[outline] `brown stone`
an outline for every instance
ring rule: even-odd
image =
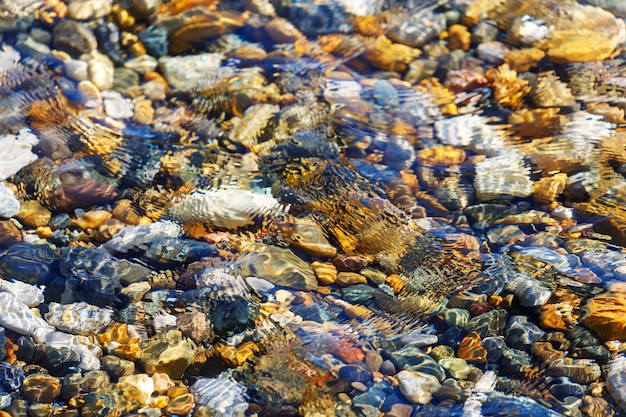
[[[359,271],[367,266],[367,260],[361,257],[357,256],[351,256],[339,255],[332,259],[333,265],[340,271]]]
[[[542,328],[553,330],[566,330],[567,328],[562,316],[558,311],[557,306],[553,304],[547,304],[542,307],[539,317],[539,323]]]
[[[462,359],[464,359],[468,362],[475,363],[483,363],[486,361],[487,353],[486,349],[482,347],[481,339],[478,333],[472,332],[463,338],[459,345],[457,349],[457,356]]]
[[[223,362],[230,366],[239,366],[245,363],[249,359],[253,357],[259,350],[258,346],[254,342],[248,341],[237,347],[223,344],[216,346],[215,350],[221,358]]]
[[[9,220],[2,220],[0,223],[0,246],[9,245],[23,241],[22,240],[21,233],[13,221]]]
[[[209,39],[225,34],[230,33],[243,26],[247,19],[247,13],[240,13],[228,11],[208,11],[205,13],[191,16],[187,22],[170,35],[170,45],[169,50],[174,55],[182,53],[192,48],[196,44],[202,43]]]
[[[182,395],[171,398],[166,408],[166,412],[172,415],[186,415],[192,410],[195,405],[194,397],[191,393],[187,393]]]
[[[534,182],[533,187],[533,198],[542,202],[551,202],[556,200],[564,191],[567,180],[567,174],[563,173],[559,173],[550,177],[544,177]]]
[[[265,30],[270,38],[277,43],[293,43],[300,39],[304,38],[304,35],[292,24],[287,19],[276,17],[265,25]]]
[[[329,258],[336,255],[337,249],[329,243],[325,236],[323,229],[316,223],[312,221],[304,219],[295,219],[292,226],[289,228],[289,232],[284,235],[285,241],[295,248],[299,249],[311,256],[321,258]]]
[[[208,339],[212,338],[213,334],[210,323],[203,312],[195,310],[194,311],[183,313],[177,316],[177,326],[182,332],[185,337],[189,337],[198,344]]]
[[[599,33],[588,29],[571,29],[567,30],[556,30],[551,33],[548,41],[541,45],[541,49],[545,50],[547,58],[550,62],[563,64],[564,63],[599,61],[606,59],[611,55],[617,45],[614,41]]]
[[[458,24],[453,24],[448,30],[448,49],[452,51],[455,50],[461,50],[466,51],[469,49],[471,41],[471,34],[465,26]]]
[[[46,226],[50,222],[52,213],[48,209],[44,207],[36,200],[32,200],[28,201],[23,201],[20,206],[20,211],[14,216],[27,226],[35,227]]]
[[[598,334],[603,341],[617,340],[626,341],[626,282],[619,282],[610,286],[608,292],[604,293],[589,300],[585,308],[587,313],[584,319],[584,324]]]
[[[315,261],[311,263],[311,267],[312,267],[320,285],[330,285],[334,283],[337,278],[337,269],[332,263],[328,262],[323,262]]]
[[[538,65],[539,61],[545,57],[545,52],[537,48],[525,48],[521,49],[513,49],[506,53],[504,57],[504,62],[508,64],[512,70],[519,72],[526,72]]]
[[[565,356],[565,352],[559,351],[553,347],[552,343],[548,342],[535,342],[531,347],[531,353],[536,356],[539,361],[544,362],[551,362],[560,359]]]
[[[46,374],[38,373],[31,374],[26,377],[20,389],[20,392],[25,399],[31,402],[40,403],[51,403],[61,393],[61,383],[59,378]]]
[[[338,272],[336,283],[341,286],[348,286],[358,284],[366,284],[367,280],[365,276],[357,273],[351,272]]]
[[[451,166],[460,164],[464,162],[466,158],[465,150],[447,145],[441,145],[429,148],[425,148],[417,152],[417,158],[425,163],[447,166]]]
[[[365,359],[365,355],[362,349],[355,346],[351,346],[341,345],[331,350],[330,353],[341,360],[346,363],[350,363],[363,362]]]
[[[372,66],[382,70],[389,71],[403,72],[407,67],[410,62],[419,57],[421,53],[419,49],[414,48],[404,45],[390,42],[392,41],[383,35],[381,35],[367,47],[364,56]]]
[[[91,210],[86,213],[73,221],[73,225],[74,225],[84,230],[96,228],[103,224],[106,221],[111,218],[112,214],[105,210]]]

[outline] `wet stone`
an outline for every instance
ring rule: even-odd
[[[101,358],[102,368],[114,381],[121,377],[133,374],[135,371],[135,366],[134,362],[128,360],[122,359],[116,356],[110,355],[106,355]]]
[[[387,397],[391,391],[391,387],[384,381],[383,381],[374,385],[363,393],[356,396],[352,398],[353,404],[360,406],[366,405],[372,407],[376,409],[381,409]]]
[[[437,391],[441,386],[438,379],[432,375],[414,371],[404,370],[395,375],[397,380],[398,380],[399,388],[404,397],[412,403],[421,404],[428,404],[432,398],[432,393]]]
[[[112,89],[123,94],[127,94],[130,89],[140,84],[140,79],[139,74],[135,71],[131,69],[125,68],[116,68],[114,72],[114,81]]]
[[[600,365],[592,361],[582,359],[573,361],[569,363],[562,359],[560,359],[551,363],[546,372],[550,375],[560,377],[569,377],[572,381],[583,384],[588,384],[596,381],[601,375]]]
[[[12,392],[18,390],[24,381],[25,375],[24,371],[17,367],[6,362],[0,362],[0,384],[2,388],[6,392]]]
[[[453,358],[454,356],[454,349],[452,349],[452,347],[444,345],[438,345],[434,347],[433,347],[429,354],[432,357],[437,361],[438,361],[442,359]]]
[[[508,346],[523,350],[528,350],[532,344],[540,340],[545,334],[545,332],[537,327],[534,323],[528,321],[527,316],[510,316],[505,333],[505,339]]]
[[[317,304],[309,306],[302,304],[292,305],[291,311],[295,314],[301,316],[303,320],[307,320],[314,321],[320,323],[331,321],[334,317],[323,307]]]
[[[464,329],[469,332],[475,332],[482,338],[500,335],[504,330],[506,326],[506,321],[508,317],[506,310],[501,309],[498,309],[482,314],[471,319]]]
[[[82,24],[73,20],[68,19],[56,25],[52,32],[53,40],[53,46],[57,49],[65,51],[76,57],[80,56],[82,54],[87,54],[97,48],[98,44],[95,35],[89,28]]]
[[[455,326],[460,328],[464,328],[470,320],[470,313],[468,310],[456,308],[450,308],[452,309],[447,309],[440,313],[440,316],[445,323],[450,326]]]
[[[400,349],[388,355],[392,362],[393,362],[397,369],[402,369],[425,373],[436,376],[439,381],[441,381],[445,378],[445,372],[441,366],[436,363],[433,359],[418,348],[412,345],[407,345]]]
[[[73,350],[66,347],[61,347],[57,348],[41,344],[37,346],[34,357],[34,361],[49,371],[51,375],[62,376],[76,369],[81,361],[80,355]]]
[[[457,353],[458,357],[464,359],[469,362],[474,363],[484,363],[487,359],[487,351],[482,345],[480,336],[476,332],[472,332],[465,336],[461,341],[457,349]]]
[[[258,314],[258,308],[243,298],[238,296],[230,300],[216,300],[209,316],[215,332],[219,335],[229,335],[240,332],[253,325],[255,319]]]
[[[9,246],[22,241],[22,235],[20,231],[13,221],[9,220],[0,220],[0,246]]]
[[[482,339],[482,345],[487,352],[487,361],[493,363],[498,363],[502,357],[504,351],[507,347],[503,337],[488,337]]]
[[[144,354],[141,362],[148,374],[161,373],[165,373],[173,379],[180,379],[187,368],[190,364],[197,349],[197,345],[193,341],[183,339],[181,331],[175,330],[171,330],[141,341],[141,348]]]
[[[443,333],[439,338],[439,343],[447,345],[456,348],[461,341],[464,333],[463,329],[456,327],[451,327]]]
[[[529,354],[524,351],[512,348],[507,348],[502,350],[502,356],[500,360],[503,372],[508,375],[514,375],[524,371],[530,366],[531,362],[531,358]]]
[[[200,242],[189,239],[180,239],[167,238],[155,241],[141,257],[146,262],[156,267],[164,267],[173,266],[179,264],[186,264],[197,261],[204,257],[217,255],[217,250],[214,245],[204,242]]]
[[[48,374],[34,373],[36,374],[31,374],[26,377],[20,389],[21,393],[25,399],[31,402],[42,403],[52,403],[56,397],[60,395],[61,391],[61,381],[57,378]]]
[[[120,304],[121,300],[117,295],[121,287],[117,271],[117,259],[113,257],[102,249],[75,247],[70,249],[60,261],[60,270],[67,279],[65,298],[81,300],[94,305],[103,307],[113,304]]]
[[[439,365],[443,367],[453,378],[461,380],[467,379],[470,374],[471,368],[464,359],[458,358],[446,358],[438,361]]]
[[[282,249],[271,246],[264,246],[256,250],[242,254],[237,261],[237,267],[241,268],[242,276],[254,276],[265,279],[276,285],[296,289],[304,289],[309,290],[317,288],[317,280],[312,268],[289,249]]]
[[[163,28],[159,28],[151,26],[136,34],[141,42],[142,41],[150,55],[158,58],[166,55],[169,47],[168,42],[168,36],[167,31]]]
[[[56,269],[56,262],[57,256],[53,250],[49,247],[44,245],[35,245],[28,243],[16,243],[10,247],[0,258],[0,270],[7,276],[31,284],[44,284],[49,282],[53,275]]]
[[[568,397],[575,397],[582,398],[584,394],[585,390],[583,386],[579,384],[571,382],[568,378],[556,378],[549,382],[549,392],[561,401],[564,401]]]

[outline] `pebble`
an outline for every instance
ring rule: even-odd
[[[0,217],[10,218],[17,214],[20,208],[20,203],[17,199],[12,189],[5,184],[0,182]]]
[[[49,334],[53,332],[54,328],[49,325],[42,319],[32,313],[26,305],[20,302],[8,292],[0,292],[0,325],[19,334],[32,336],[38,343],[43,343]]]
[[[505,332],[505,340],[507,345],[517,349],[528,350],[532,344],[544,338],[545,332],[539,328],[533,323],[528,321],[528,317],[515,315],[509,317]]]
[[[29,307],[36,307],[44,302],[44,291],[41,287],[18,281],[9,281],[2,279],[0,282],[0,292],[5,292],[9,293],[19,302]]]
[[[56,397],[60,396],[61,390],[61,382],[59,378],[50,375],[39,373],[34,373],[27,375],[20,389],[20,392],[25,399],[34,403],[52,403]]]
[[[75,59],[67,59],[63,61],[65,73],[66,76],[76,81],[86,81],[88,78],[88,64],[86,61]]]
[[[63,20],[63,21],[54,27],[52,34],[52,44],[54,48],[64,51],[75,57],[79,57],[83,54],[88,54],[98,47],[98,43],[93,31],[83,24],[74,20]]]
[[[622,410],[626,410],[626,392],[624,389],[624,385],[626,382],[626,358],[622,355],[617,355],[611,362],[609,366],[606,378],[606,383],[607,389],[614,400],[621,408]]]
[[[92,20],[107,16],[111,13],[113,0],[72,0],[68,2],[67,11],[70,18],[78,20],[85,20],[83,21]]]
[[[407,370],[403,370],[394,376],[398,382],[398,387],[403,396],[412,403],[419,404],[428,404],[432,399],[432,393],[440,389],[441,385],[435,376],[419,372]]]
[[[0,158],[3,162],[0,166],[0,181],[3,181],[16,173],[21,169],[37,159],[39,157],[30,150],[40,142],[39,138],[28,129],[24,128],[14,135],[8,134],[0,136]]]
[[[134,110],[132,102],[122,96],[119,92],[110,90],[108,91],[103,91],[102,96],[104,100],[104,108],[107,115],[115,119],[126,119],[134,117]]]
[[[336,283],[340,286],[344,287],[354,285],[362,285],[367,283],[366,277],[360,274],[351,272],[339,272],[337,275]]]
[[[388,355],[390,359],[395,365],[396,369],[416,371],[429,374],[436,376],[439,381],[443,381],[445,378],[445,372],[443,368],[428,355],[418,348],[412,345],[406,345],[399,350],[389,353]]]
[[[215,378],[199,378],[190,388],[190,393],[194,395],[196,404],[205,406],[224,416],[234,417],[245,413],[248,408],[248,404],[245,397],[246,390],[244,386],[226,376]]]
[[[443,367],[452,377],[458,380],[463,380],[469,378],[471,368],[465,360],[460,358],[445,358],[438,361],[439,365]]]
[[[13,221],[9,220],[0,220],[0,246],[9,246],[22,241],[22,235],[20,230]]]
[[[118,381],[118,388],[124,390],[129,390],[134,389],[133,398],[137,400],[141,406],[148,405],[155,390],[154,385],[154,380],[148,375],[144,373],[139,373],[120,377]]]
[[[322,415],[330,410],[340,415],[496,414],[508,409],[525,414],[613,415],[622,406],[623,281],[626,258],[620,251],[624,182],[618,168],[626,163],[623,139],[615,130],[625,119],[613,100],[621,63],[597,60],[617,56],[626,38],[625,22],[602,10],[572,1],[462,1],[416,8],[397,2],[384,10],[365,2],[279,3],[262,0],[243,1],[237,11],[216,2],[144,0],[51,0],[35,5],[22,1],[3,4],[5,44],[0,56],[4,132],[0,144],[0,297],[0,413],[19,416],[84,415]],[[418,298],[434,307],[423,315],[412,310]],[[438,280],[423,288],[419,271]],[[620,12],[610,1],[587,1]],[[331,392],[319,394],[308,389],[322,384]],[[544,63],[568,65],[553,73]],[[478,115],[475,109],[500,108]]]
[[[585,307],[587,313],[584,320],[585,325],[594,331],[604,341],[615,340],[626,341],[626,299],[624,298],[626,293],[626,283],[620,282],[610,286],[607,292],[590,299]]]
[[[313,269],[305,262],[298,257],[290,249],[282,249],[272,246],[256,246],[253,250],[244,252],[237,261],[237,267],[240,268],[244,277],[250,276],[254,276],[265,279],[275,285],[296,289],[310,290],[317,288],[317,281]]]
[[[138,33],[137,35],[139,39],[145,46],[149,54],[157,58],[162,57],[167,54],[169,47],[167,30],[164,28],[158,28],[150,25],[149,27]]]
[[[183,339],[182,332],[175,330],[171,330],[141,341],[141,348],[143,355],[141,362],[144,368],[149,375],[156,373],[166,373],[171,379],[180,379],[187,368],[191,363],[198,346],[193,341]]]
[[[183,91],[192,89],[201,86],[203,81],[206,80],[207,76],[215,72],[219,67],[224,55],[217,53],[206,53],[208,54],[193,55],[177,57],[164,56],[158,59],[159,66],[165,78],[170,85],[175,88]]]
[[[124,67],[135,71],[140,74],[144,74],[148,72],[154,71],[157,67],[158,63],[157,59],[147,54],[127,60],[124,64]]]
[[[92,58],[88,60],[88,72],[89,80],[102,91],[112,89],[114,84],[115,67],[112,61],[106,56],[92,50],[91,54]]]

